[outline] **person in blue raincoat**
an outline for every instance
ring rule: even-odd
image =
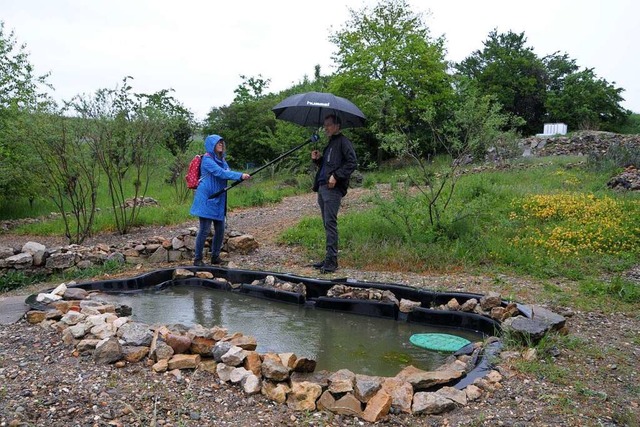
[[[225,159],[226,151],[226,143],[220,135],[210,135],[205,138],[204,144],[206,153],[202,158],[201,165],[201,180],[196,190],[194,200],[190,210],[190,214],[199,217],[199,228],[196,236],[194,266],[204,266],[203,257],[204,245],[213,224],[214,228],[214,234],[211,246],[211,264],[221,264],[220,253],[223,242],[226,211],[226,191],[215,198],[209,200],[209,197],[227,186],[227,180],[244,180],[252,178],[249,174],[238,172],[231,170]]]

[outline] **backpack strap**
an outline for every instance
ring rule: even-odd
[[[198,184],[203,181],[206,176],[210,174],[208,173],[204,175],[201,175],[200,180],[199,178]],[[207,152],[201,156],[204,158],[206,156],[207,156],[211,157],[209,153]],[[202,168],[202,164],[201,162],[201,166]]]

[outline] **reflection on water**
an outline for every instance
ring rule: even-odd
[[[481,339],[481,335],[475,335],[466,331],[454,331],[403,322],[306,307],[297,305],[264,300],[232,292],[198,287],[177,285],[160,291],[149,291],[133,294],[103,295],[102,299],[132,306],[134,320],[149,324],[158,323],[167,324],[180,323],[188,326],[199,324],[205,327],[222,326],[232,333],[238,332],[256,337],[258,345],[257,351],[261,353],[272,352],[292,352],[299,356],[317,360],[317,370],[335,371],[345,368],[359,374],[393,376],[406,366],[411,365],[427,370],[434,369],[442,364],[447,355],[418,348],[409,342],[409,337],[415,333],[438,332],[453,333],[473,341]]]

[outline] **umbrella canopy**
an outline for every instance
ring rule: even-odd
[[[291,96],[285,99],[273,108],[276,118],[295,123],[302,126],[310,126],[319,127],[323,125],[325,117],[330,114],[334,114],[342,120],[341,128],[357,127],[361,127],[365,125],[366,118],[362,111],[350,101],[344,98],[336,96],[330,93],[314,92],[309,92]]]

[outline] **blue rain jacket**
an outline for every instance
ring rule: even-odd
[[[203,156],[201,164],[201,175],[202,179],[195,193],[194,200],[190,210],[191,215],[217,220],[224,220],[226,212],[226,202],[227,192],[224,192],[214,199],[209,199],[209,197],[218,191],[224,189],[227,185],[227,180],[240,180],[243,173],[230,170],[224,155],[221,159],[214,154],[214,149],[218,141],[222,138],[218,135],[210,135],[206,137],[204,144],[207,155]]]

